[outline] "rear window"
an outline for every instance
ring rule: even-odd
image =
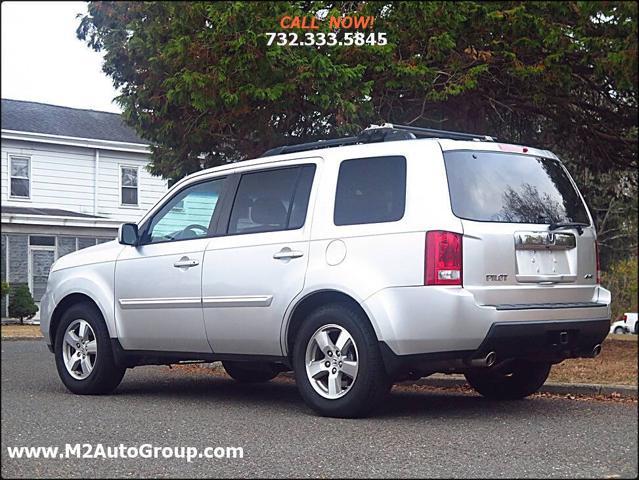
[[[406,159],[401,156],[389,156],[354,159],[343,161],[340,166],[337,186],[334,215],[335,226],[389,222],[400,220],[404,215],[406,191]]]
[[[445,163],[453,212],[458,217],[468,220],[512,223],[531,223],[540,224],[564,222],[577,222],[589,224],[589,219],[582,201],[559,161],[550,159],[509,153],[458,151],[444,152]]]

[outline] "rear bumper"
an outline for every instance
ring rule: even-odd
[[[496,352],[498,358],[525,358],[554,361],[569,358],[590,356],[594,347],[602,343],[608,333],[609,319],[583,321],[531,322],[512,322],[499,323],[492,325],[486,337],[480,346],[473,354],[473,358],[480,358],[492,351]]]
[[[518,322],[495,323],[491,326],[486,336],[477,349],[409,355],[396,355],[385,342],[380,342],[380,346],[387,371],[392,375],[409,372],[416,372],[426,374],[450,368],[463,369],[473,359],[484,358],[490,352],[496,352],[497,362],[516,358],[557,363],[567,358],[590,357],[594,348],[602,343],[608,333],[609,318],[595,320]]]
[[[562,323],[599,321],[610,322],[610,292],[600,287],[591,288],[592,298],[571,299],[571,303],[538,304],[479,305],[474,295],[467,289],[456,287],[410,287],[390,288],[379,291],[364,301],[363,306],[372,322],[379,341],[384,342],[393,354],[400,356],[446,352],[473,352],[479,349],[496,324],[513,324],[518,336],[528,337],[523,324],[532,325],[537,322],[555,322]],[[503,335],[501,326],[497,335]],[[570,299],[570,291],[565,295]]]

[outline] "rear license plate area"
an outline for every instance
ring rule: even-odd
[[[570,263],[568,257],[568,253],[564,251],[538,250],[522,250],[516,252],[517,268],[518,275],[550,275],[571,274]]]

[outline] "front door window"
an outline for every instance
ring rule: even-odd
[[[225,180],[221,178],[189,186],[178,193],[155,214],[143,236],[142,243],[147,244],[159,243],[180,240],[203,238],[208,236],[211,222]]]

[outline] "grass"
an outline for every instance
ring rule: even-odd
[[[40,338],[42,338],[42,336],[39,325],[28,325],[11,324],[7,325],[1,325],[1,338],[4,339]]]
[[[638,336],[633,334],[609,334],[607,338],[607,340],[631,341],[637,342],[638,338]]]
[[[637,377],[638,373],[637,362],[638,349],[637,336],[633,335],[613,336],[616,337],[627,337],[623,339],[614,338],[606,339],[602,346],[602,352],[600,356],[594,359],[570,359],[552,367],[549,382],[583,383],[622,385],[632,385],[637,386]]]

